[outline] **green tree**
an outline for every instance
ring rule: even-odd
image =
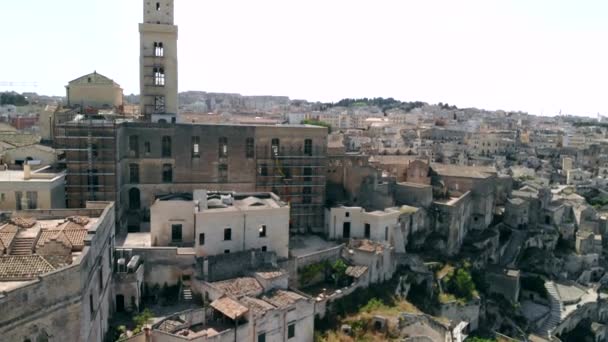
[[[471,276],[469,272],[465,268],[461,268],[456,271],[455,275],[452,279],[452,292],[457,296],[461,298],[465,298],[467,300],[471,300],[476,292],[475,285]]]
[[[140,332],[143,327],[147,324],[151,323],[152,319],[154,316],[153,312],[150,309],[146,308],[139,314],[134,317],[134,321],[136,325],[135,330],[134,328],[134,333],[136,333]]]
[[[332,132],[332,128],[330,124],[327,123],[322,121],[309,119],[306,119],[301,122],[302,124],[318,126],[324,127],[328,128],[328,133],[330,133]]]
[[[345,279],[346,271],[348,267],[344,262],[342,259],[338,259],[332,266],[333,275],[336,285],[339,285],[342,280]]]

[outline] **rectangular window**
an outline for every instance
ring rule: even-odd
[[[281,169],[281,170],[283,174],[283,178],[286,179],[292,179],[291,167],[285,167]]]
[[[258,336],[257,342],[266,342],[266,333],[260,333]]]
[[[252,138],[247,138],[246,141],[246,158],[254,158],[254,147],[255,149],[254,139]]]
[[[110,272],[114,271],[113,270],[112,252],[113,248],[110,244],[110,248],[108,250],[108,260]]]
[[[37,192],[33,191],[28,191],[26,194],[27,197],[28,209],[37,209]]]
[[[94,316],[94,305],[93,296],[91,293],[89,296],[89,303],[90,315],[90,319],[93,320]]]
[[[151,149],[150,142],[146,141],[144,144],[144,146],[145,154],[148,155],[151,153]]]
[[[222,182],[227,182],[228,180],[228,165],[226,164],[219,164],[218,167],[219,180]]]
[[[267,246],[262,246],[261,250],[263,251],[261,252],[266,252],[267,250]]]
[[[266,177],[264,176],[268,176],[268,168],[266,164],[262,164],[260,167],[260,175]]]
[[[139,165],[137,164],[130,164],[129,167],[129,180],[131,184],[138,184],[139,182]]]
[[[302,203],[304,204],[308,204],[312,203],[312,188],[308,187],[304,187],[302,190],[303,192]]]
[[[280,151],[280,140],[277,138],[273,138],[271,141],[271,147],[272,157],[276,157],[279,155]]]
[[[228,139],[225,137],[220,137],[218,141],[218,154],[219,158],[225,158],[227,157]]]
[[[303,168],[303,180],[304,182],[308,182],[312,181],[312,168],[310,167],[307,167]]]
[[[22,198],[23,194],[21,191],[17,191],[15,192],[16,210],[23,210],[22,205]]]
[[[165,73],[164,68],[160,67],[155,67],[154,69],[153,67],[154,75],[154,85],[157,86],[164,86],[165,84]]]
[[[165,97],[163,96],[154,96],[154,113],[165,113]]]
[[[266,225],[261,225],[259,228],[259,237],[266,237]]]
[[[181,242],[182,240],[182,225],[180,224],[172,224],[172,242]]]
[[[229,254],[230,252],[230,250],[229,249],[225,249],[224,252],[224,254]]]
[[[98,274],[99,281],[99,285],[100,295],[103,291],[103,265],[100,265],[100,268]]]
[[[204,245],[205,243],[205,235],[204,233],[200,233],[199,236],[199,245]]]
[[[371,237],[371,228],[370,224],[366,223],[365,222],[364,231],[364,236],[367,240],[368,239]]]
[[[288,325],[288,339],[294,338],[295,336],[295,323],[292,323]]]
[[[162,171],[162,182],[165,183],[169,183],[173,182],[172,173],[172,165],[170,164],[163,164]]]
[[[157,57],[163,57],[164,55],[164,47],[162,42],[154,42],[154,56]]]
[[[162,150],[161,157],[166,158],[170,158],[172,154],[172,140],[170,136],[163,136],[161,141],[162,145]]]
[[[385,240],[388,241],[389,237],[389,231],[388,227],[389,226],[385,227]]]
[[[304,154],[308,156],[312,156],[312,139],[305,139],[304,144]]]
[[[200,157],[200,149],[199,151],[200,143],[200,137],[196,136],[193,136],[192,139],[192,158],[196,158]]]
[[[232,237],[231,232],[231,228],[225,228],[224,231],[224,241],[228,241],[231,240]]]
[[[138,136],[129,136],[129,157],[131,157],[135,158],[139,157],[139,151]]]

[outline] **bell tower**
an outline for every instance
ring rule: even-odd
[[[174,22],[174,0],[143,0],[144,10],[143,23],[139,24],[140,40],[140,111],[145,121],[154,122],[164,122],[168,123],[176,121],[178,106],[178,74],[177,47],[178,29]]]

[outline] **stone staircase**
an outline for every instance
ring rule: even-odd
[[[561,318],[562,304],[559,299],[559,295],[555,286],[555,283],[551,281],[547,281],[544,285],[548,293],[550,304],[550,310],[545,320],[541,326],[537,329],[536,333],[541,336],[546,337],[550,337],[553,329],[561,322]]]
[[[18,256],[29,255],[33,255],[33,246],[36,239],[35,237],[16,237],[11,244],[11,250],[10,254]]]
[[[181,294],[180,299],[185,302],[191,302],[193,298],[192,293],[192,291],[190,287],[186,285],[182,285]]]
[[[527,232],[514,229],[512,231],[512,235],[504,252],[500,260],[500,265],[508,267],[514,267],[518,256],[523,247],[523,245],[527,236]]]

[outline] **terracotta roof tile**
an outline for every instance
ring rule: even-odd
[[[19,229],[20,228],[12,224],[5,224],[4,226],[0,228],[0,233],[17,233]]]
[[[38,240],[36,246],[37,249],[42,247],[46,244],[51,241],[56,241],[71,249],[72,248],[72,244],[62,230],[42,229]]]
[[[346,270],[346,275],[348,275],[355,278],[359,278],[360,277],[367,272],[368,268],[367,266],[349,266]]]
[[[269,311],[275,309],[275,306],[263,300],[251,297],[246,296],[242,298],[241,297],[240,301],[243,305],[247,306],[252,311],[255,316],[255,318],[259,318],[265,315]]]
[[[14,232],[8,232],[0,231],[0,239],[6,248],[8,248],[16,235],[16,233]]]
[[[66,229],[65,228],[64,233],[74,247],[83,247],[84,245],[84,241],[88,233],[88,229]]]
[[[215,309],[232,319],[235,319],[239,317],[248,312],[248,308],[243,305],[237,301],[229,297],[225,296],[214,301],[210,305]]]
[[[223,281],[213,282],[212,285],[218,289],[224,292],[224,294],[236,297],[238,298],[246,295],[253,296],[258,295],[262,293],[263,289],[259,282],[255,278],[249,277],[245,277],[241,278],[236,278]]]
[[[12,281],[21,280],[29,280],[46,273],[53,271],[55,268],[46,260],[42,256],[36,255],[28,255],[24,256],[0,256],[0,280],[7,280]]]
[[[267,295],[263,296],[262,299],[270,303],[279,308],[284,308],[290,306],[294,304],[298,301],[307,298],[299,294],[291,291],[277,290]]]

